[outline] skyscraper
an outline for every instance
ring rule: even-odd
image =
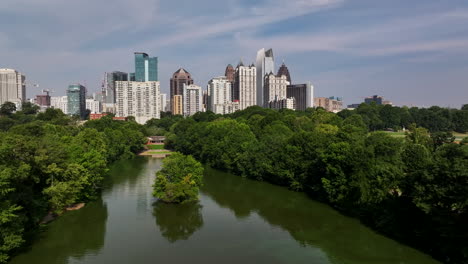
[[[67,93],[67,103],[68,111],[67,111],[69,115],[75,115],[80,116],[81,119],[84,119],[86,114],[86,89],[83,85],[79,84],[73,84],[68,86]]]
[[[51,97],[50,100],[50,106],[51,108],[60,109],[64,114],[68,114],[68,96],[60,96],[58,97]]]
[[[222,114],[223,110],[224,104],[232,102],[231,91],[232,87],[231,86],[231,82],[229,82],[225,76],[215,78],[211,79],[208,84],[208,93],[209,97],[208,102],[208,109],[213,112],[218,114]]]
[[[102,93],[104,97],[104,103],[107,104],[116,104],[115,83],[117,81],[128,81],[128,74],[124,72],[116,71],[114,71],[109,73],[105,73],[103,85],[102,89]]]
[[[256,63],[256,67],[257,75],[256,73],[257,83],[256,89],[257,93],[256,100],[258,105],[264,107],[268,106],[268,102],[264,98],[264,82],[266,74],[275,73],[274,64],[274,58],[272,48],[266,51],[262,47],[257,53]]]
[[[166,103],[167,105],[167,94],[163,93],[161,93],[160,96],[160,111],[164,112],[168,111],[165,109],[167,108]]]
[[[137,123],[144,124],[149,120],[154,118],[159,120],[160,116],[160,83],[157,81],[142,82],[126,81],[116,81],[116,96],[117,100],[116,107],[116,117],[123,117],[134,116]]]
[[[156,57],[149,57],[148,54],[140,52],[136,52],[134,53],[135,57],[135,81],[140,82],[158,81],[158,58]]]
[[[184,116],[190,116],[198,112],[202,112],[202,100],[203,100],[201,87],[193,84],[189,85],[184,84],[183,93],[183,112]]]
[[[183,95],[174,95],[172,99],[172,114],[175,115],[183,115]]]
[[[286,94],[287,98],[291,98],[291,97],[295,98],[295,110],[301,111],[305,111],[306,109],[314,106],[313,87],[310,82],[309,83],[303,84],[288,85],[287,88],[287,92]]]
[[[232,82],[230,83],[234,82],[234,77],[235,71],[234,67],[230,64],[226,67],[225,74],[225,75],[228,81]]]
[[[0,105],[8,101],[15,103],[17,107],[21,106],[21,103],[25,101],[26,97],[26,93],[25,76],[15,70],[11,69],[0,69]]]
[[[233,91],[233,96],[232,101],[239,101],[239,107],[241,111],[246,108],[257,104],[256,99],[257,91],[256,68],[253,64],[249,66],[245,66],[241,62],[236,68],[235,73],[235,77]]]
[[[277,76],[273,73],[272,73],[265,75],[264,88],[264,104],[263,102],[264,107],[268,107],[269,106],[269,102],[277,100],[286,99],[286,95],[287,85],[288,83],[285,75]]]
[[[171,110],[175,115],[174,102],[174,96],[177,95],[183,95],[184,84],[186,85],[190,85],[194,83],[190,73],[184,69],[182,68],[181,68],[175,72],[170,80],[170,92],[171,106]],[[179,113],[177,114],[181,114],[183,113]]]
[[[290,74],[288,69],[284,62],[283,62],[281,66],[278,71],[277,75],[279,76],[284,75],[286,76],[287,80],[289,83],[290,84],[292,83],[291,80]]]

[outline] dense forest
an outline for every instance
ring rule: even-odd
[[[420,249],[446,263],[468,263],[468,142],[468,138],[456,143],[450,131],[466,132],[468,125],[468,104],[459,110],[434,107],[425,109],[370,105],[363,105],[352,111],[346,110],[337,114],[327,112],[320,108],[299,112],[288,110],[277,111],[254,107],[228,115],[222,116],[209,112],[196,114],[189,118],[166,116],[159,120],[152,120],[146,124],[148,129],[167,136],[166,147],[193,156],[207,165],[249,178],[266,181],[287,187],[292,190],[305,192],[313,198],[329,204],[344,213],[359,218],[363,223],[388,236]],[[406,136],[400,138],[379,130],[403,128],[407,129]]]
[[[78,202],[84,202],[96,199],[99,195],[102,182],[107,173],[109,164],[119,159],[129,158],[142,149],[145,142],[145,128],[134,122],[113,121],[111,117],[105,117],[100,120],[87,121],[84,125],[80,125],[75,118],[64,115],[60,110],[48,109],[42,113],[38,113],[38,107],[27,103],[23,106],[22,111],[15,111],[15,107],[10,103],[5,103],[0,109],[0,263],[5,263],[11,255],[15,253],[36,234],[42,218],[49,213],[60,214],[64,208]]]

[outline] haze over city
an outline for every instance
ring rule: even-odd
[[[0,7],[0,55],[2,67],[17,69],[27,76],[27,82],[40,84],[40,89],[28,85],[27,97],[31,98],[45,88],[54,90],[56,95],[64,95],[68,84],[78,82],[87,86],[89,92],[99,91],[104,72],[117,70],[130,71],[133,67],[132,52],[143,51],[159,57],[161,92],[168,93],[170,77],[180,66],[190,71],[196,84],[204,87],[211,78],[222,75],[227,64],[236,65],[240,59],[249,64],[255,61],[256,51],[262,47],[275,49],[277,68],[284,59],[295,83],[310,81],[315,85],[315,96],[341,96],[346,104],[362,102],[362,97],[378,94],[392,101],[397,105],[440,106],[460,107],[467,99],[468,41],[467,37],[468,9],[467,1],[394,1],[388,2],[365,0],[297,0],[285,1],[275,0],[249,1],[239,0],[215,1],[158,1],[148,0],[103,2],[87,0],[74,2],[54,0],[37,1],[29,0],[18,0]]]

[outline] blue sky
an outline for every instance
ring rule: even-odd
[[[294,84],[310,81],[315,85],[315,96],[342,96],[346,104],[361,102],[363,97],[379,94],[399,105],[429,106],[434,105],[458,107],[468,102],[468,0],[454,0],[445,1],[433,0],[225,0],[83,0],[77,1],[55,0],[3,0],[0,9],[0,68],[14,68],[26,74],[29,83],[35,83],[55,91],[54,95],[64,95],[67,84],[79,82],[85,84],[90,92],[99,90],[104,72],[116,70],[130,72],[134,69],[133,51],[143,51],[159,58],[159,75],[163,92],[168,92],[169,78],[180,66],[191,72],[196,84],[204,87],[211,78],[222,75],[227,64],[236,65],[241,57],[245,63],[254,62],[257,49],[273,47],[278,68],[283,59],[290,70]],[[32,97],[41,92],[29,85],[27,95]]]

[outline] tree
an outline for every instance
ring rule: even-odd
[[[16,110],[16,105],[14,103],[10,102],[5,102],[5,103],[1,105],[0,110],[0,115],[5,116],[11,116]]]
[[[175,153],[164,159],[162,169],[156,173],[156,178],[153,187],[154,189],[153,196],[157,197],[161,200],[168,203],[184,203],[198,200],[198,194],[199,188],[202,184],[202,179],[204,170],[200,162],[196,161],[192,156],[186,156],[180,153]]]

